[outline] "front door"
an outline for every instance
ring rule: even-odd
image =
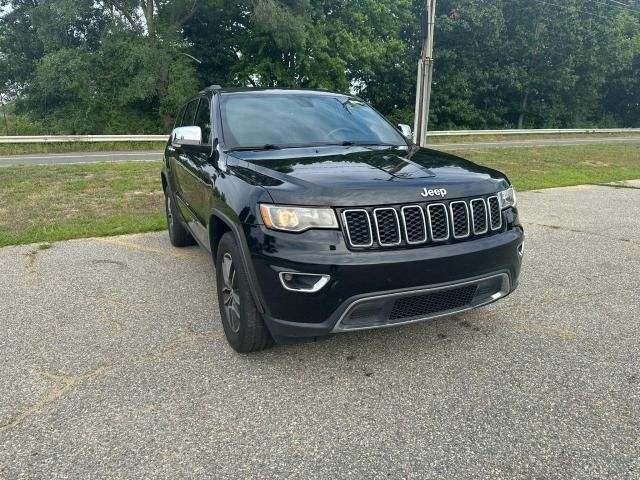
[[[207,243],[206,218],[208,214],[207,197],[212,188],[212,180],[208,170],[209,154],[188,152],[176,146],[177,159],[176,164],[176,180],[179,186],[179,199],[180,209],[183,214],[183,218],[188,222],[191,230],[202,243]],[[185,114],[182,126],[199,126],[202,133],[202,144],[211,145],[211,120],[210,101],[207,97],[203,97],[195,104],[192,117],[187,117],[188,110]],[[187,123],[188,118],[192,118],[191,122]]]

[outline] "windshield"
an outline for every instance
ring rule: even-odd
[[[225,144],[232,148],[282,148],[298,146],[349,145],[354,144],[407,146],[406,142],[397,130],[392,127],[383,117],[362,101],[342,95],[291,93],[276,94],[272,93],[260,94],[248,92],[222,95],[221,102],[223,135]]]

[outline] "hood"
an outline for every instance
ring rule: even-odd
[[[340,206],[364,206],[441,200],[441,197],[425,198],[421,195],[425,189],[446,189],[448,199],[490,194],[508,187],[509,183],[504,174],[452,155],[429,149],[395,150],[361,147],[323,147],[319,148],[290,149],[267,151],[233,152],[227,162],[229,169],[251,183],[267,188],[275,203],[293,205]]]

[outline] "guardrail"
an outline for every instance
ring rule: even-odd
[[[0,144],[41,143],[86,143],[109,142],[163,142],[168,139],[168,135],[54,135],[47,135],[43,136],[0,136]]]
[[[167,140],[168,135],[46,135],[44,136],[0,136],[0,144],[41,143],[73,143],[118,142],[163,142]],[[428,132],[428,137],[458,136],[507,135],[550,134],[612,134],[640,133],[640,128],[627,128],[625,129],[534,129],[486,130],[471,130],[437,131]]]
[[[450,136],[464,136],[487,135],[517,135],[540,134],[586,134],[631,133],[640,133],[640,128],[623,128],[621,129],[519,129],[497,130],[466,130],[444,131],[432,131],[427,133],[427,137]]]

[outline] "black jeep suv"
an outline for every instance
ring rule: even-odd
[[[414,146],[407,126],[394,127],[364,101],[352,96],[321,91],[266,89],[224,89],[216,86],[206,89],[182,108],[166,148],[162,175],[170,240],[177,247],[198,243],[214,256],[218,297],[224,330],[231,347],[240,352],[256,351],[276,342],[315,338],[332,333],[391,326],[440,317],[488,304],[511,293],[517,285],[525,239],[517,215],[515,191],[504,174],[455,156]]]

